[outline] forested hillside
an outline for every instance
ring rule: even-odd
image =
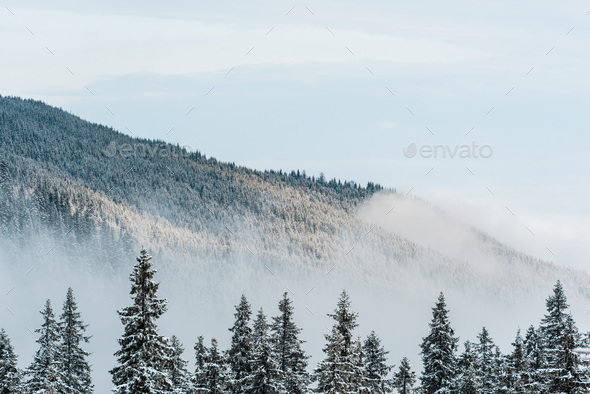
[[[495,270],[481,270],[470,261],[453,258],[361,220],[357,215],[358,209],[376,194],[396,193],[371,183],[363,187],[351,182],[312,177],[300,172],[257,171],[227,163],[159,141],[132,138],[107,127],[90,123],[64,111],[37,101],[0,96],[0,229],[2,248],[11,263],[44,256],[49,249],[77,266],[104,272],[120,271],[123,256],[129,256],[140,246],[147,245],[166,268],[164,275],[182,274],[181,279],[196,282],[204,272],[226,278],[232,274],[227,268],[255,261],[258,270],[300,277],[335,271],[330,275],[362,281],[378,291],[404,288],[411,277],[463,293],[492,296],[498,300],[513,300],[539,293],[558,278],[568,285],[572,298],[585,297],[584,283],[588,277],[581,272],[571,275],[563,268],[519,253],[474,230],[483,250],[494,266]],[[216,282],[207,280],[205,287],[194,286],[196,292]]]

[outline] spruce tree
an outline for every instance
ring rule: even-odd
[[[356,321],[358,315],[350,310],[350,300],[347,293],[343,291],[338,302],[337,307],[334,314],[327,314],[335,320],[335,322],[330,334],[325,334],[326,344],[323,349],[325,356],[320,362],[314,372],[314,379],[319,383],[315,392],[328,393],[350,393],[353,386],[355,359],[352,344],[353,331],[358,325]]]
[[[387,376],[393,367],[387,364],[387,355],[389,352],[382,347],[380,339],[376,333],[373,330],[366,339],[363,345],[365,356],[365,366],[367,383],[372,393],[376,393],[380,394],[385,393],[392,392],[392,388]]]
[[[156,270],[152,268],[151,257],[144,248],[140,253],[130,278],[132,284],[131,293],[133,304],[118,311],[121,321],[125,327],[123,336],[118,340],[120,348],[115,354],[117,358],[118,365],[110,371],[115,387],[113,391],[122,394],[136,394],[169,393],[174,389],[168,373],[170,366],[173,352],[167,339],[159,334],[156,322],[167,309],[167,300],[157,298],[157,291],[160,284],[153,281]]]
[[[546,367],[546,357],[542,342],[538,332],[532,325],[527,330],[524,341],[525,355],[525,365],[526,367],[522,375],[524,391],[528,393],[548,393],[548,383],[544,373],[543,372]]]
[[[251,375],[252,348],[253,344],[252,330],[249,325],[251,316],[251,308],[245,296],[242,295],[240,302],[236,307],[234,326],[229,330],[233,333],[230,348],[227,353],[227,360],[230,370],[230,378],[229,385],[234,393],[242,393],[247,392],[247,381]]]
[[[353,345],[351,356],[351,369],[350,380],[348,390],[349,393],[361,394],[368,394],[372,392],[369,383],[366,378],[367,375],[365,367],[365,355],[363,347],[363,342],[359,336]]]
[[[211,394],[220,394],[229,392],[228,388],[228,372],[224,357],[220,352],[218,348],[218,343],[216,339],[212,338],[210,347],[207,353],[206,361],[204,366],[206,383],[206,393]]]
[[[193,377],[193,387],[196,393],[204,393],[208,391],[207,387],[206,368],[207,361],[208,355],[208,349],[204,344],[204,340],[203,336],[199,336],[196,343],[194,347],[195,353],[195,371]]]
[[[509,386],[514,394],[525,393],[524,387],[526,376],[526,371],[527,367],[526,360],[526,351],[520,329],[518,329],[515,339],[512,343],[513,348],[512,353],[507,356],[507,362],[509,373]]]
[[[293,319],[294,309],[286,291],[282,299],[279,303],[279,307],[280,315],[273,318],[273,322],[271,326],[271,337],[272,345],[285,388],[288,393],[299,394],[303,394],[309,392],[310,377],[306,369],[308,357],[302,347],[304,341],[298,338],[301,331],[297,326]]]
[[[61,341],[59,345],[58,357],[64,384],[67,389],[67,393],[85,394],[93,392],[93,386],[91,380],[91,368],[86,358],[91,354],[81,348],[82,343],[88,343],[91,337],[84,335],[87,328],[82,319],[75,300],[72,288],[68,288],[66,299],[63,305],[63,311],[60,317],[59,327],[60,331]]]
[[[507,394],[513,392],[510,386],[510,372],[507,357],[501,353],[500,347],[496,346],[494,353],[494,374],[496,378],[495,382],[495,386],[493,392],[497,394]]]
[[[191,382],[190,375],[187,369],[188,362],[181,357],[184,352],[184,348],[178,338],[174,334],[170,340],[170,346],[172,350],[171,359],[169,370],[170,379],[173,385],[173,393],[190,393],[193,389]]]
[[[485,326],[477,337],[479,341],[475,346],[476,356],[476,365],[477,385],[478,393],[486,394],[493,393],[498,384],[498,377],[496,372],[495,357],[494,358],[495,345]]]
[[[350,298],[346,291],[343,291],[337,304],[337,307],[333,314],[327,314],[336,321],[336,327],[342,336],[343,344],[343,351],[346,353],[351,353],[351,348],[353,340],[353,331],[359,325],[356,321],[358,317],[358,314],[350,311]]]
[[[350,374],[350,367],[348,361],[348,355],[345,355],[344,348],[344,339],[340,331],[334,326],[330,334],[325,334],[326,343],[323,349],[325,356],[319,363],[314,372],[313,378],[318,383],[315,391],[319,393],[348,393]]]
[[[544,372],[545,376],[548,381],[548,387],[551,392],[574,393],[589,387],[587,375],[581,369],[582,362],[579,355],[573,351],[582,342],[572,316],[568,312],[567,300],[561,284],[559,280],[554,287],[553,294],[546,299],[547,312],[541,322],[539,330],[542,344],[547,356]]]
[[[403,357],[400,363],[398,371],[393,374],[392,384],[399,394],[410,394],[414,392],[414,385],[416,382],[416,373],[412,371],[410,363],[407,357]]]
[[[456,381],[456,392],[463,394],[477,394],[478,383],[477,370],[477,355],[474,349],[474,345],[467,340],[464,344],[464,351],[459,357],[457,365],[458,373]]]
[[[434,308],[432,308],[433,314],[432,321],[429,323],[430,331],[429,335],[423,339],[421,346],[421,352],[423,364],[423,372],[420,378],[422,390],[426,394],[430,394],[435,393],[439,394],[452,392],[457,369],[455,353],[457,349],[458,338],[454,337],[454,331],[451,327],[446,306],[444,295],[440,293],[438,300]]]
[[[43,323],[41,328],[34,330],[41,335],[37,340],[39,347],[30,366],[26,370],[27,379],[24,387],[24,391],[30,393],[60,393],[67,392],[66,387],[63,382],[59,367],[58,347],[60,338],[59,328],[52,309],[50,300],[46,300],[44,309],[41,313],[43,317]]]
[[[277,394],[284,391],[284,387],[281,380],[281,372],[273,355],[268,333],[269,329],[265,315],[262,309],[260,309],[255,320],[253,334],[253,349],[251,367],[252,370],[251,375],[248,379],[248,393],[255,394]]]
[[[11,343],[9,338],[4,329],[0,329],[0,394],[11,394],[20,392],[20,379],[21,375],[17,365],[17,356]]]

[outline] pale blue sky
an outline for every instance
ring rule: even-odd
[[[70,1],[7,1],[0,10],[0,94],[36,98],[61,107],[91,121],[109,125],[125,133],[177,142],[219,159],[263,169],[305,169],[307,173],[363,182],[374,181],[429,199],[507,242],[537,256],[583,267],[588,253],[588,174],[590,63],[590,5],[581,1],[546,2],[472,1],[391,3],[383,1],[271,2],[236,2],[212,3],[181,1],[160,3],[104,1],[95,5]],[[401,152],[411,141],[420,145],[490,144],[495,152],[490,159],[406,159]],[[546,245],[557,252],[556,258],[547,254]],[[534,237],[524,227],[534,229]]]

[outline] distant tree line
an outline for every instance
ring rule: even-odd
[[[229,349],[221,350],[215,337],[206,345],[203,336],[198,337],[194,346],[194,369],[189,368],[188,361],[183,358],[184,348],[176,336],[169,338],[160,334],[156,322],[167,310],[167,301],[157,296],[159,284],[154,281],[155,270],[146,251],[142,250],[130,276],[132,304],[118,311],[124,330],[116,353],[117,363],[111,371],[114,393],[126,394],[177,393],[246,393],[250,394],[305,393],[407,393],[584,393],[590,390],[589,364],[580,355],[580,348],[589,347],[589,336],[580,334],[570,313],[563,287],[559,281],[546,301],[547,312],[537,327],[529,327],[523,337],[518,330],[510,353],[504,355],[484,327],[475,342],[465,341],[461,355],[457,353],[459,339],[452,328],[444,295],[440,294],[434,306],[428,334],[421,342],[422,370],[418,377],[407,357],[403,357],[396,369],[388,363],[388,352],[384,348],[378,335],[373,331],[364,340],[355,335],[358,314],[352,311],[349,295],[343,290],[333,313],[328,315],[335,321],[331,331],[325,335],[324,356],[314,369],[310,369],[300,330],[295,321],[293,304],[285,292],[278,305],[279,313],[269,321],[262,308],[253,316],[251,305],[243,294],[235,310]],[[49,299],[41,312],[43,323],[37,331],[39,347],[30,366],[23,370],[17,367],[17,356],[5,331],[0,330],[0,393],[92,393],[91,370],[83,345],[90,340],[71,288],[67,292],[62,313],[57,321]]]

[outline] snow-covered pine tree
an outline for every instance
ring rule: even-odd
[[[253,350],[251,366],[252,371],[248,381],[248,387],[247,392],[253,394],[276,394],[286,392],[281,379],[281,372],[274,357],[273,351],[269,337],[269,327],[267,323],[266,317],[262,309],[260,309],[254,322],[253,339]]]
[[[458,338],[454,337],[454,331],[450,324],[444,296],[442,291],[434,308],[432,308],[433,314],[432,321],[429,323],[430,331],[429,335],[423,339],[421,346],[421,352],[423,364],[423,371],[420,378],[422,390],[425,394],[430,394],[435,393],[440,394],[452,392],[457,369],[455,353],[457,349]]]
[[[20,379],[21,375],[17,365],[17,356],[11,343],[9,338],[4,329],[0,329],[0,394],[11,394],[20,392]]]
[[[285,388],[288,393],[297,394],[303,394],[309,392],[310,377],[306,369],[308,357],[302,347],[304,341],[298,338],[301,331],[297,326],[293,318],[294,309],[286,291],[282,299],[279,303],[279,307],[280,315],[273,318],[273,322],[271,326],[271,337],[272,345]]]
[[[63,311],[60,317],[59,326],[61,340],[57,353],[63,381],[66,388],[66,393],[84,394],[93,392],[93,387],[91,379],[91,368],[86,358],[91,355],[81,347],[82,343],[88,343],[91,337],[85,335],[87,326],[83,321],[79,312],[72,288],[68,288],[66,299],[63,305]]]
[[[130,277],[132,284],[131,293],[133,304],[118,311],[121,321],[125,327],[123,336],[118,340],[120,348],[115,354],[119,364],[111,370],[112,380],[115,385],[114,392],[121,394],[139,394],[168,393],[172,391],[173,386],[168,373],[170,367],[172,351],[168,339],[159,334],[156,321],[167,309],[167,300],[156,297],[159,284],[152,280],[156,271],[152,266],[151,259],[146,250],[142,249]]]
[[[495,357],[494,358],[495,345],[486,327],[483,327],[482,331],[477,337],[479,342],[475,344],[476,359],[477,393],[489,394],[494,393],[498,383],[498,377],[496,372]]]
[[[544,373],[543,372],[546,366],[546,357],[542,341],[537,330],[531,325],[527,330],[524,341],[526,368],[522,375],[524,384],[523,385],[525,392],[530,393],[548,393],[548,383]]]
[[[184,348],[178,338],[174,334],[170,339],[170,346],[172,350],[171,361],[169,368],[170,379],[173,385],[173,393],[191,393],[193,389],[191,382],[190,375],[187,369],[188,362],[181,357],[184,352]]]
[[[507,394],[513,392],[510,386],[510,372],[508,364],[507,357],[501,353],[500,347],[495,346],[494,355],[494,373],[496,377],[496,384],[495,388],[493,392],[496,394]]]
[[[387,364],[387,355],[388,353],[381,344],[381,340],[373,330],[366,339],[363,345],[363,349],[365,354],[365,358],[364,362],[365,366],[367,384],[370,388],[371,392],[380,394],[392,392],[391,381],[386,378],[393,367]]]
[[[474,349],[474,345],[469,341],[464,342],[464,351],[459,357],[457,365],[458,374],[456,380],[456,392],[463,394],[477,394],[478,381],[476,365],[477,363],[477,355]]]
[[[39,347],[30,366],[26,370],[27,379],[23,386],[25,392],[30,393],[62,393],[67,392],[60,373],[59,366],[58,346],[60,338],[59,332],[59,328],[54,315],[50,300],[47,300],[44,308],[41,312],[43,319],[43,323],[41,328],[34,330],[41,335],[37,340]]]
[[[195,353],[195,371],[193,377],[193,388],[196,393],[205,393],[208,391],[207,384],[206,371],[206,367],[208,355],[208,350],[204,343],[204,337],[200,335],[197,339],[197,342],[194,347]]]
[[[515,339],[512,343],[513,348],[512,353],[507,356],[507,364],[509,373],[508,378],[510,388],[512,393],[519,394],[525,392],[524,386],[526,377],[525,376],[527,367],[526,362],[526,356],[524,342],[519,328],[518,330]]]
[[[589,388],[588,378],[581,368],[582,362],[579,354],[572,351],[581,344],[581,339],[572,316],[568,312],[567,298],[559,280],[554,287],[553,295],[549,296],[546,302],[547,312],[541,322],[539,330],[541,339],[547,356],[547,363],[543,372],[548,380],[548,387],[551,392],[568,393],[576,393]]]
[[[242,294],[240,302],[236,307],[234,326],[229,330],[233,333],[230,348],[227,352],[227,362],[230,369],[230,376],[229,385],[233,393],[243,393],[247,392],[247,386],[252,370],[251,368],[253,339],[252,329],[249,325],[251,316],[251,308],[245,296]]]
[[[331,333],[325,335],[326,343],[323,349],[325,356],[319,363],[317,367],[314,371],[313,380],[318,382],[315,392],[322,393],[348,393],[350,376],[350,368],[347,360],[349,356],[344,356],[344,339],[341,333],[335,325],[332,329]]]
[[[416,373],[411,369],[411,365],[407,357],[403,357],[400,363],[398,371],[393,374],[392,384],[399,394],[410,394],[414,392],[414,385],[416,382]]]
[[[221,394],[230,392],[228,388],[228,372],[225,360],[218,348],[218,343],[216,339],[212,338],[210,347],[207,353],[207,356],[204,368],[206,381],[206,393],[211,394]]]
[[[369,383],[366,379],[365,360],[365,355],[362,341],[360,335],[353,344],[352,352],[350,360],[351,360],[351,371],[349,387],[349,393],[361,394],[369,394],[372,392]]]
[[[349,354],[351,353],[351,348],[353,340],[353,331],[359,325],[356,321],[358,317],[358,313],[351,312],[350,307],[351,304],[349,295],[343,290],[337,304],[337,307],[333,314],[328,314],[328,316],[333,318],[336,322],[336,327],[341,334],[343,342],[343,349],[344,353]]]
[[[349,393],[351,389],[351,382],[353,371],[354,359],[353,342],[352,338],[354,329],[359,325],[356,322],[358,315],[350,310],[350,300],[346,291],[343,291],[337,304],[334,314],[327,314],[335,320],[335,323],[330,334],[325,334],[326,344],[323,349],[325,357],[318,365],[314,373],[314,380],[319,382],[315,392],[328,393]]]

